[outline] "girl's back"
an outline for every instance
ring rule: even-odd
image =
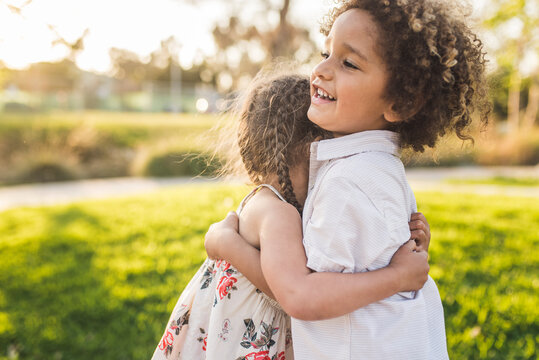
[[[176,305],[164,335],[152,359],[250,359],[258,356],[279,359],[293,359],[290,328],[290,319],[277,302],[256,288],[250,281],[227,262],[207,259],[185,289]],[[260,247],[258,228],[268,211],[279,211],[280,207],[289,206],[277,191],[267,185],[262,185],[253,190],[242,202],[238,211],[240,218],[240,232],[253,246]]]

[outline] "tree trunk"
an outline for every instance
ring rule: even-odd
[[[269,58],[279,57],[287,55],[287,37],[290,36],[288,26],[287,16],[289,11],[290,0],[285,0],[282,7],[279,11],[279,15],[280,19],[279,24],[272,42],[270,54],[268,54]]]
[[[290,4],[290,0],[285,0],[282,7],[280,11],[280,22],[281,26],[282,26],[287,23],[287,16],[289,9]]]
[[[524,46],[523,39],[518,39],[516,43],[516,51],[514,55],[512,72],[509,81],[508,106],[508,117],[507,121],[508,127],[508,133],[518,132],[520,123],[520,91],[522,79],[519,68],[519,64],[523,54]]]
[[[507,121],[508,125],[508,132],[512,133],[517,131],[519,127],[520,96],[521,76],[517,68],[511,76],[509,89],[508,100],[508,117]]]
[[[539,73],[533,76],[531,84],[529,90],[528,102],[525,113],[523,121],[523,130],[528,130],[533,127],[536,120],[539,108]]]

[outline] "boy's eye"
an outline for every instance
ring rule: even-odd
[[[359,69],[358,67],[348,61],[345,60],[344,63],[345,66],[351,68],[355,69]]]
[[[321,52],[321,57],[325,59],[327,59],[329,57],[329,53],[325,52]]]

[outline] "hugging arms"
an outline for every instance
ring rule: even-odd
[[[257,287],[269,296],[275,298],[286,312],[293,317],[304,320],[320,320],[344,315],[369,304],[386,298],[399,292],[419,290],[426,281],[429,268],[427,260],[427,252],[430,240],[430,229],[424,216],[420,213],[413,214],[410,223],[411,238],[416,240],[408,241],[396,252],[388,266],[377,270],[359,273],[349,274],[326,272],[314,272],[306,266],[307,260],[302,241],[301,217],[295,208],[277,199],[269,200],[258,208],[252,209],[255,215],[260,217],[260,250],[250,244],[240,234],[241,221],[235,213],[229,213],[225,219],[211,226],[206,235],[205,245],[209,258],[219,258],[231,263]]]

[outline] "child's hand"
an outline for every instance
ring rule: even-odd
[[[399,281],[399,291],[415,291],[421,289],[428,278],[429,267],[428,262],[428,254],[424,251],[419,251],[419,250],[414,240],[410,240],[400,247],[394,254],[388,267],[394,269],[397,273],[397,277]]]
[[[238,234],[239,228],[239,219],[237,214],[233,211],[228,213],[226,217],[222,221],[212,224],[209,228],[205,236],[205,241],[204,245],[208,256],[211,259],[221,259],[225,256],[223,251],[226,247],[227,240],[231,238],[232,233],[234,237]]]
[[[411,234],[411,240],[415,240],[418,250],[428,252],[430,241],[431,235],[430,231],[430,227],[425,217],[421,212],[411,214],[411,220],[409,223]]]

